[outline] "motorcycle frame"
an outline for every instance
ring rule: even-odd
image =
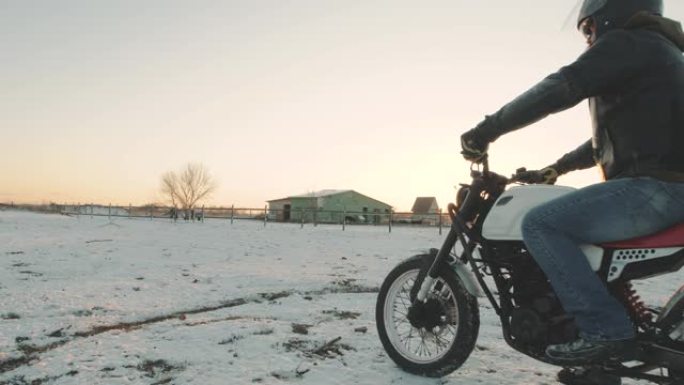
[[[455,211],[450,210],[452,223],[445,239],[426,275],[424,280],[416,297],[417,301],[425,301],[430,288],[438,276],[441,266],[445,266],[457,242],[460,242],[464,250],[462,256],[456,256],[461,263],[469,264],[477,282],[501,321],[504,338],[509,345],[522,353],[527,353],[516,347],[515,341],[511,338],[510,325],[505,314],[509,314],[512,306],[512,299],[505,294],[503,278],[498,265],[488,254],[487,240],[482,237],[482,223],[496,200],[505,190],[509,179],[488,171],[488,164],[485,159],[482,171],[476,170],[471,170],[472,184],[464,187],[468,189],[468,194],[460,206]],[[484,275],[478,263],[489,268],[499,294],[498,302],[489,286],[484,279]],[[475,258],[473,254],[478,245],[482,246],[481,258]]]
[[[546,363],[557,365],[544,355],[532,355],[516,343],[511,334],[511,327],[508,317],[513,309],[513,299],[506,287],[504,273],[500,270],[507,265],[491,251],[491,244],[500,242],[486,240],[482,235],[482,226],[487,215],[506,188],[509,179],[489,171],[487,161],[485,157],[482,170],[471,170],[472,184],[462,186],[468,189],[467,195],[458,207],[448,209],[452,220],[450,229],[441,247],[437,252],[435,258],[430,266],[417,294],[416,301],[426,301],[430,289],[437,278],[441,269],[447,267],[450,256],[455,256],[460,263],[469,265],[476,280],[501,322],[504,339],[509,346],[521,353]],[[621,366],[614,372],[621,376],[652,381],[657,383],[668,384],[668,378],[646,373],[661,366],[646,362],[634,367]],[[498,300],[484,278],[483,268],[489,270],[489,274],[493,279],[497,290]],[[684,369],[684,354],[676,353],[666,358],[676,360]],[[458,241],[464,250],[460,256],[452,253]],[[661,355],[663,350],[649,348],[646,354]],[[477,250],[480,258],[474,256],[478,244],[481,250]]]
[[[483,171],[471,170],[472,184],[463,186],[468,189],[468,194],[458,208],[450,206],[449,211],[452,220],[450,229],[423,281],[416,297],[417,301],[425,301],[434,281],[439,275],[439,270],[448,260],[457,242],[460,242],[464,250],[462,256],[456,256],[462,263],[469,264],[480,287],[501,320],[505,341],[518,351],[511,337],[509,323],[502,310],[509,310],[512,306],[511,298],[507,298],[503,289],[503,277],[495,261],[487,255],[487,241],[482,236],[482,223],[498,198],[505,190],[509,179],[489,171],[488,163],[485,159]],[[499,302],[484,279],[479,262],[490,269],[499,294]],[[473,254],[477,245],[483,246],[482,254],[480,259],[475,258]]]

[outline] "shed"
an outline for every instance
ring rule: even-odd
[[[348,222],[367,223],[386,223],[389,219],[389,215],[392,208],[390,205],[352,190],[334,190],[328,189],[269,201],[269,217],[279,221],[315,221],[321,223],[341,223],[345,216]]]
[[[417,197],[414,203],[412,210],[412,222],[421,223],[426,223],[433,224],[437,223],[439,219],[438,215],[440,211],[439,206],[435,197]]]
[[[291,220],[291,200],[288,196],[288,198],[282,198],[268,201],[269,211],[268,216],[270,220],[275,220],[281,222],[287,222]]]

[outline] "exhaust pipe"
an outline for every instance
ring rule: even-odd
[[[660,367],[665,367],[679,371],[684,371],[684,348],[684,344],[679,348],[668,347],[656,343],[653,343],[642,346],[643,352],[643,358],[640,360],[648,364],[653,364]]]

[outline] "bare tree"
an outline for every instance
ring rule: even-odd
[[[189,163],[178,173],[171,171],[162,174],[161,187],[162,194],[165,195],[174,208],[179,208],[185,210],[186,214],[192,213],[198,202],[212,194],[215,190],[217,186],[216,182],[211,176],[208,169],[204,165],[197,163]]]
[[[161,187],[161,191],[163,195],[167,198],[174,208],[178,208],[178,197],[179,183],[178,178],[175,172],[169,171],[162,175]]]

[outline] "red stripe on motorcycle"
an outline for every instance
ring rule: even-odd
[[[669,247],[684,246],[684,222],[661,232],[651,235],[627,240],[601,244],[602,247],[607,248],[619,249],[634,248],[658,248]]]

